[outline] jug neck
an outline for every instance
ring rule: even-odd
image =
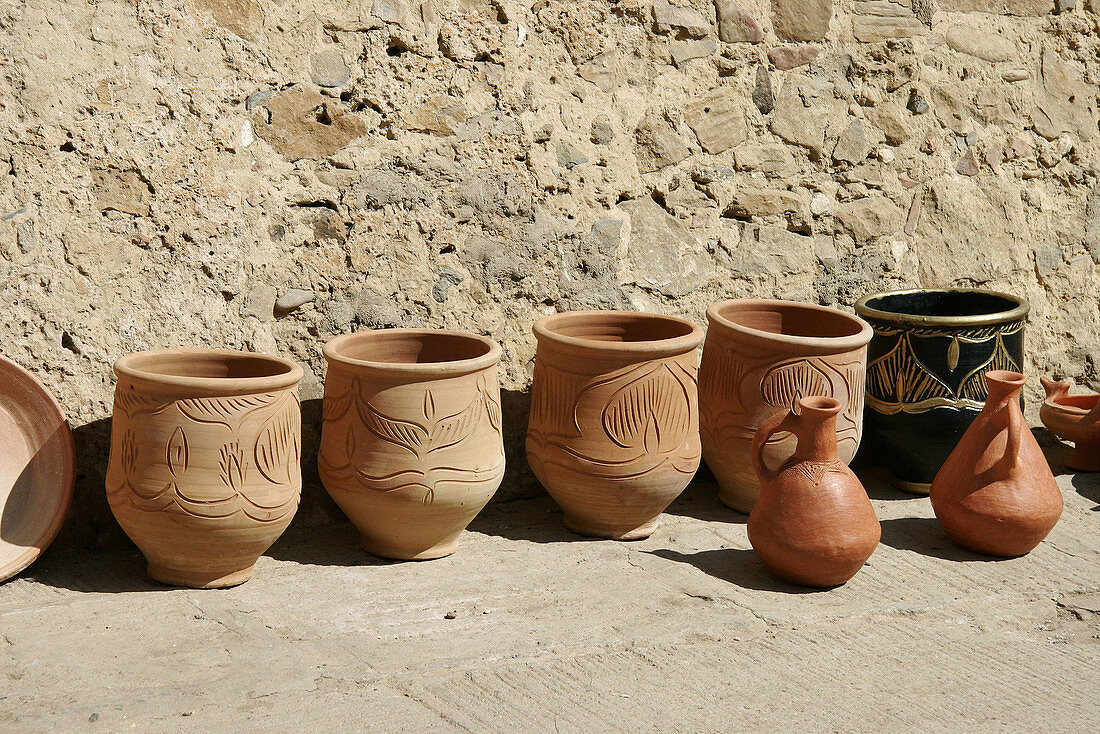
[[[1022,389],[1026,381],[1022,374],[1004,370],[994,370],[986,373],[985,377],[987,385],[988,395],[986,401],[986,409],[992,411],[999,411],[1007,408],[1014,403],[1018,406]]]
[[[797,446],[794,455],[795,460],[832,461],[839,460],[836,435],[836,418],[842,408],[839,402],[828,398],[805,398],[800,401],[801,414],[793,431],[797,438]]]

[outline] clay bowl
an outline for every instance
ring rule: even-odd
[[[75,478],[75,454],[70,430],[59,404],[46,388],[31,373],[0,355],[0,581],[10,578],[30,565],[48,546],[59,532],[71,503]]]
[[[1040,409],[1040,418],[1045,426],[1058,437],[1075,443],[1075,450],[1065,464],[1068,468],[1091,472],[1100,471],[1100,393],[1069,395],[1072,383],[1065,381],[1055,381],[1042,376],[1041,381],[1047,395]]]

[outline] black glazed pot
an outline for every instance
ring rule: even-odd
[[[1024,351],[1024,327],[1030,306],[1026,300],[1012,295],[979,289],[922,289],[880,293],[865,296],[854,306],[858,314],[871,324],[874,331],[868,353],[863,455],[889,471],[897,487],[910,492],[927,495],[932,480],[969,425],[983,408],[987,395],[984,374],[990,370],[1022,371]]]

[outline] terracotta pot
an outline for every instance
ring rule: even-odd
[[[119,524],[146,556],[150,577],[168,584],[204,588],[232,586],[250,579],[256,559],[279,537],[291,521],[300,499],[301,481],[300,461],[301,423],[297,387],[304,370],[294,362],[276,357],[228,350],[174,349],[135,353],[119,359],[113,368],[118,379],[115,393],[109,465],[106,480],[108,502]]]
[[[889,471],[895,486],[915,494],[927,494],[934,476],[985,402],[986,388],[983,376],[987,370],[1020,370],[1023,363],[1025,322],[1029,307],[1027,301],[1012,295],[977,289],[951,289],[943,290],[909,290],[869,295],[857,302],[855,309],[875,329],[868,356],[866,431],[866,455]]]
[[[1081,471],[1092,472],[1100,471],[1100,393],[1070,395],[1071,381],[1058,382],[1041,376],[1041,382],[1046,392],[1046,397],[1040,409],[1040,418],[1046,427],[1058,437],[1075,442],[1075,451],[1064,464],[1069,468]]]
[[[326,344],[323,351],[328,364],[324,395],[324,420],[318,466],[325,488],[361,533],[361,546],[374,555],[398,559],[432,559],[454,553],[461,533],[495,493],[505,472],[497,366],[502,350],[493,340],[471,334],[439,330],[387,329],[339,336]]]
[[[696,376],[696,350],[703,337],[701,328],[679,318],[626,311],[576,311],[547,316],[534,325],[537,346],[526,447],[528,461],[537,478],[564,510],[566,526],[578,534],[624,540],[648,537],[656,528],[658,515],[686,488],[700,462]]]
[[[871,556],[880,541],[881,527],[862,484],[838,454],[835,422],[844,409],[841,402],[832,398],[810,397],[799,400],[800,415],[785,409],[773,415],[760,426],[751,448],[752,464],[760,479],[760,496],[748,519],[747,529],[750,543],[772,573],[783,580],[807,586],[828,587],[843,584],[853,577]],[[780,431],[789,431],[796,439],[795,453],[776,472],[766,465],[766,445],[771,436]]]
[[[965,548],[990,555],[1008,557],[1023,555],[1035,548],[1055,526],[1063,509],[1063,499],[1044,455],[1025,422],[1020,406],[1020,394],[1025,382],[1023,374],[997,370],[987,372],[988,397],[982,410],[971,424],[934,479],[930,495],[935,514],[951,539]]]
[[[778,409],[795,408],[802,397],[821,396],[837,399],[843,408],[836,422],[839,457],[846,463],[852,460],[861,440],[866,351],[871,335],[870,327],[856,316],[826,307],[785,301],[744,299],[715,303],[707,312],[709,325],[699,373],[702,455],[718,481],[720,501],[745,514],[752,510],[759,492],[758,480],[750,462],[751,446],[758,427]],[[793,456],[796,442],[794,436],[785,432],[772,437],[764,448],[765,463],[776,468]]]
[[[0,356],[0,582],[27,568],[50,545],[62,526],[72,500],[75,477],[75,459],[72,435],[62,409],[50,391],[32,374],[7,358]]]

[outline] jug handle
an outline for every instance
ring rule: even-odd
[[[782,430],[790,430],[797,418],[790,409],[783,409],[775,413],[768,418],[758,427],[752,442],[750,454],[752,465],[758,476],[762,479],[770,480],[775,477],[775,472],[768,468],[764,461],[763,450],[765,445],[772,435]]]
[[[1019,452],[1023,431],[1028,430],[1022,414],[1017,405],[1008,405],[1007,410],[1007,417],[1005,421],[1005,428],[1007,432],[1007,438],[1004,459],[1010,466],[1015,463],[1015,459]]]

